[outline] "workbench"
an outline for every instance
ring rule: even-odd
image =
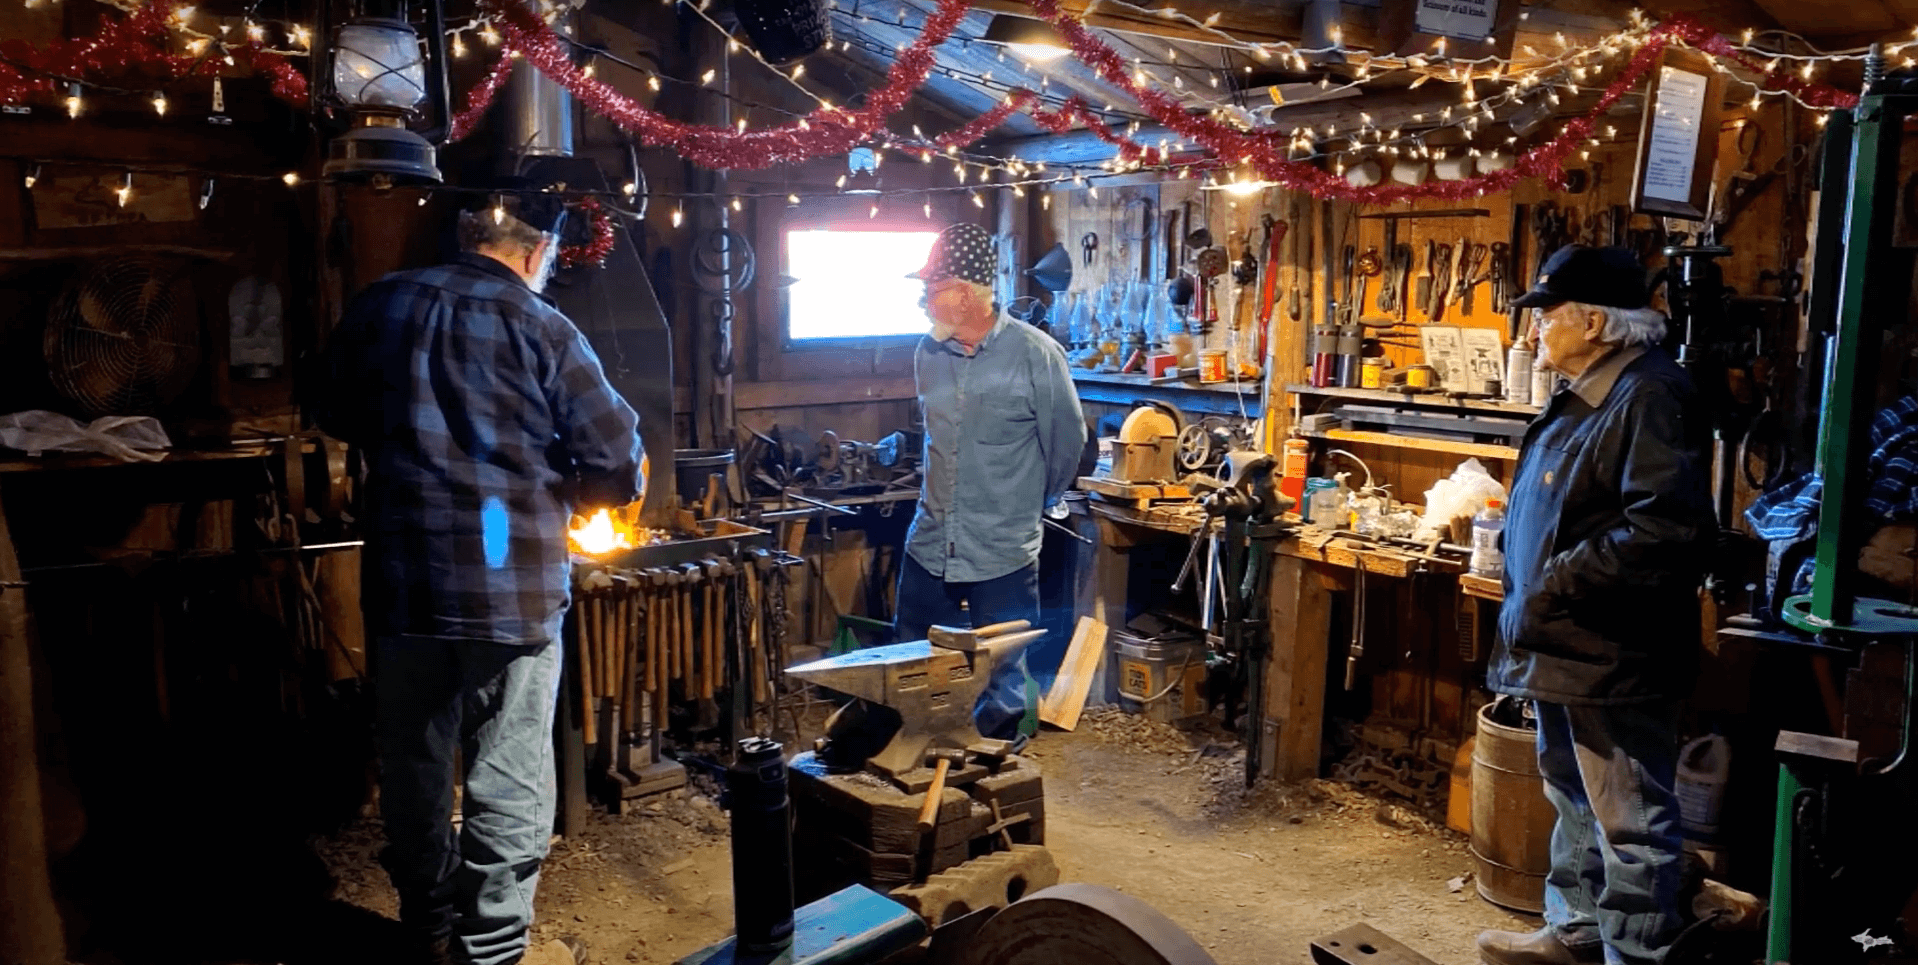
[[[1440,557],[1368,541],[1352,534],[1300,525],[1279,539],[1273,556],[1268,623],[1271,642],[1264,680],[1263,745],[1267,750],[1261,763],[1261,776],[1289,782],[1319,775],[1328,674],[1333,653],[1344,649],[1328,640],[1332,622],[1331,593],[1348,585],[1356,573],[1402,579],[1426,573],[1446,578],[1461,577],[1461,590],[1478,599],[1497,599],[1498,582],[1464,574],[1466,560]],[[1123,627],[1141,608],[1132,607],[1130,550],[1143,544],[1166,549],[1175,569],[1185,556],[1185,546],[1166,537],[1188,540],[1203,526],[1212,526],[1194,502],[1168,502],[1139,507],[1094,498],[1073,502],[1084,529],[1097,531],[1098,545],[1090,550],[1095,578],[1082,584],[1078,615],[1090,615],[1112,628]]]

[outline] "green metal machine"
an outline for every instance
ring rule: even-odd
[[[1896,904],[1912,893],[1918,878],[1904,862],[1912,847],[1904,830],[1914,797],[1907,751],[1913,705],[1910,641],[1918,634],[1918,608],[1860,595],[1858,559],[1867,537],[1865,458],[1876,400],[1875,367],[1886,325],[1908,320],[1910,257],[1893,249],[1893,226],[1900,208],[1900,150],[1906,120],[1918,112],[1918,78],[1885,76],[1875,51],[1866,69],[1865,93],[1855,110],[1829,114],[1821,178],[1822,197],[1809,310],[1813,330],[1825,338],[1826,355],[1816,468],[1823,478],[1812,592],[1786,601],[1783,619],[1813,637],[1809,645],[1851,655],[1870,641],[1899,642],[1906,652],[1904,724],[1895,758],[1881,764],[1862,760],[1855,740],[1785,731],[1775,746],[1781,760],[1774,832],[1771,906],[1765,962],[1778,963],[1870,959],[1874,936],[1848,934],[1859,919],[1832,915],[1841,903]],[[1831,867],[1849,862],[1885,869],[1861,889],[1831,886]],[[1876,908],[1869,915],[1896,916]]]

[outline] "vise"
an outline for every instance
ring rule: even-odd
[[[1045,630],[1029,630],[1025,620],[971,630],[932,628],[929,639],[864,649],[785,669],[788,675],[897,712],[899,725],[888,741],[866,760],[866,767],[897,783],[913,784],[903,775],[926,766],[928,756],[940,750],[969,751],[991,757],[1004,757],[1009,751],[1008,742],[987,740],[978,733],[972,718],[973,707],[991,679],[995,666],[1012,661]],[[868,709],[855,702],[834,717],[863,714]],[[829,723],[829,736],[837,729]]]

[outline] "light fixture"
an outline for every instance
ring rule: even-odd
[[[449,112],[446,90],[445,29],[439,0],[427,0],[427,40],[423,51],[420,36],[408,22],[406,0],[358,0],[350,17],[332,30],[331,64],[324,104],[350,118],[347,131],[332,139],[323,172],[327,176],[380,178],[388,181],[441,182],[434,142],[442,138]],[[435,126],[424,135],[408,129],[408,122],[417,118],[422,104],[431,101]]]
[[[1025,60],[1033,62],[1049,62],[1071,52],[1065,40],[1050,24],[1040,20],[1009,14],[997,14],[992,17],[985,32],[979,39],[985,43],[1003,46]]]
[[[1211,190],[1222,191],[1229,195],[1236,197],[1244,197],[1256,194],[1268,188],[1276,187],[1278,183],[1259,179],[1237,179],[1221,184],[1208,183],[1201,186],[1202,190]]]

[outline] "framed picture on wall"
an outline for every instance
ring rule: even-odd
[[[1700,220],[1708,214],[1723,92],[1723,79],[1698,52],[1667,48],[1650,72],[1633,181],[1632,208],[1636,213]]]

